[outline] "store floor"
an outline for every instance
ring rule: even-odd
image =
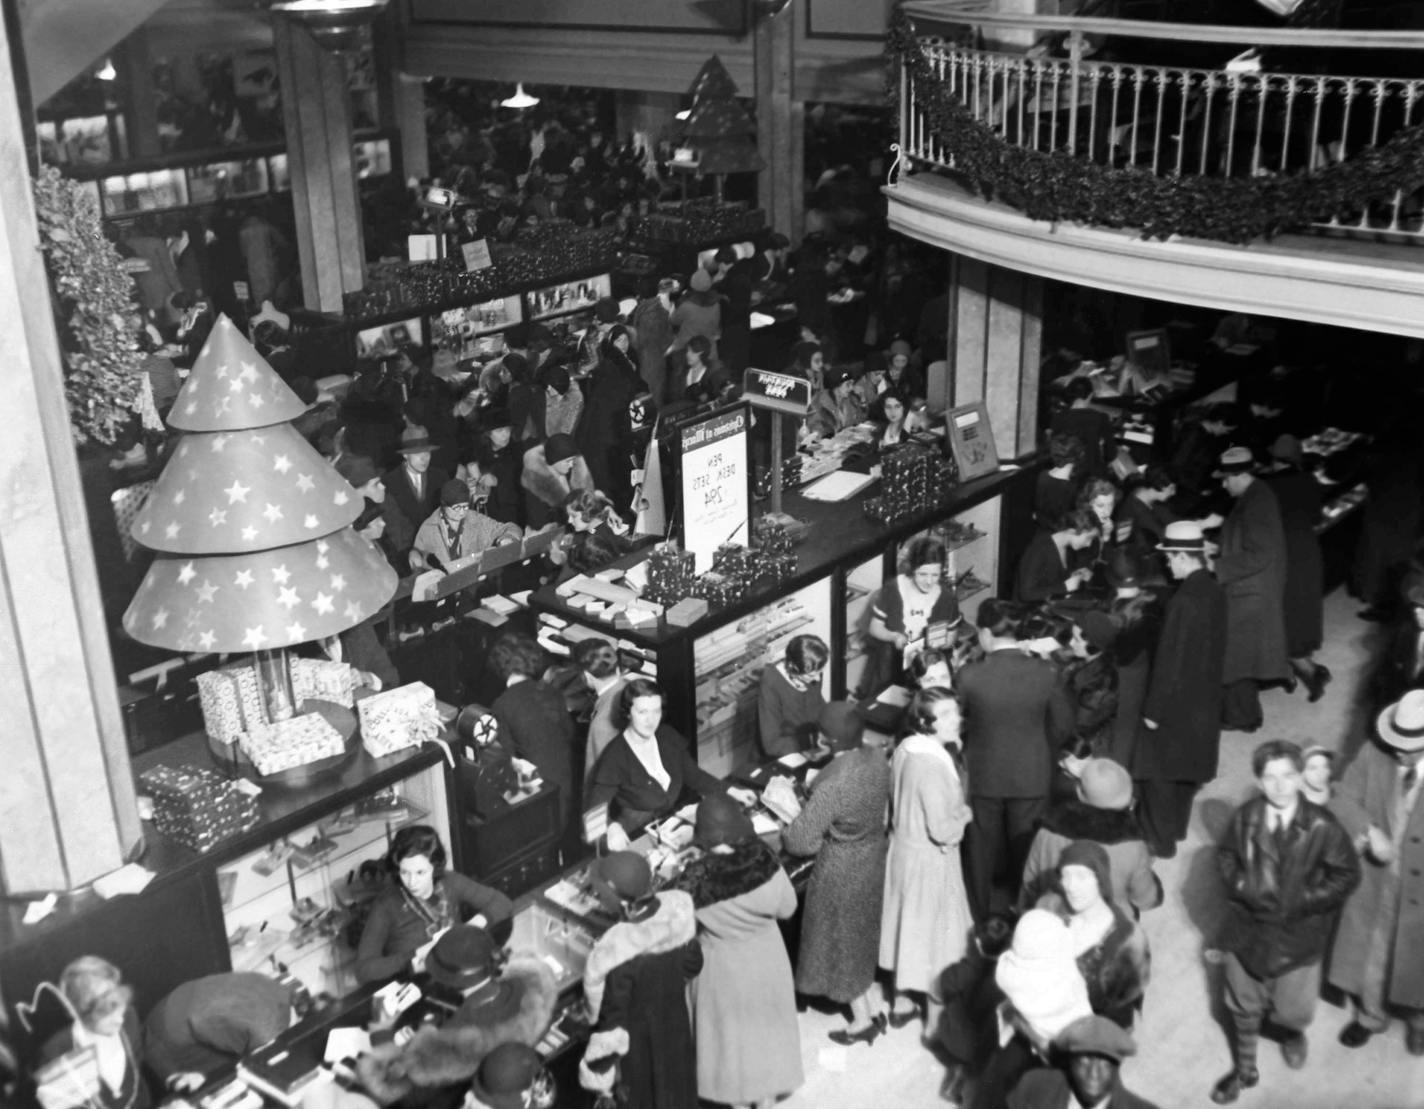
[[[1144,915],[1152,952],[1152,976],[1137,1034],[1140,1053],[1123,1067],[1125,1084],[1163,1109],[1194,1109],[1211,1104],[1207,1095],[1214,1081],[1231,1067],[1227,1039],[1215,1017],[1219,970],[1206,953],[1220,915],[1221,897],[1211,847],[1234,807],[1251,789],[1249,758],[1254,745],[1265,738],[1286,737],[1303,745],[1318,741],[1351,755],[1362,740],[1365,713],[1362,681],[1381,634],[1379,627],[1355,619],[1356,603],[1339,590],[1326,600],[1327,645],[1317,656],[1335,675],[1321,703],[1308,705],[1303,689],[1292,696],[1276,690],[1265,695],[1266,726],[1257,735],[1224,734],[1219,777],[1199,795],[1189,836],[1176,858],[1156,864],[1166,892],[1165,905]],[[1275,1045],[1263,1042],[1260,1058],[1261,1084],[1240,1097],[1241,1109],[1424,1109],[1424,1059],[1406,1055],[1399,1025],[1353,1052],[1336,1043],[1336,1035],[1350,1017],[1346,1009],[1322,1000],[1310,1036],[1311,1056],[1302,1071],[1287,1070]],[[842,1017],[808,1010],[800,1017],[806,1084],[778,1105],[784,1109],[869,1109],[937,1106],[942,1069],[919,1041],[920,1025],[889,1032],[870,1047],[837,1048],[825,1034],[844,1023]]]

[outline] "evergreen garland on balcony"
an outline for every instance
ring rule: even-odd
[[[1397,192],[1412,190],[1424,182],[1424,124],[1402,129],[1382,145],[1363,149],[1352,158],[1317,172],[1241,178],[1159,175],[1139,167],[1116,168],[1099,165],[1062,150],[1050,153],[1016,147],[970,113],[935,75],[918,42],[909,16],[897,9],[886,41],[892,98],[898,98],[899,67],[903,65],[931,131],[953,156],[955,172],[966,178],[981,195],[1008,203],[1032,218],[1049,222],[1070,221],[1100,227],[1140,229],[1144,237],[1164,239],[1174,235],[1241,244],[1305,227],[1375,203],[1392,203]]]

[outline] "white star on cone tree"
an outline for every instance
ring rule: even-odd
[[[329,636],[353,627],[379,610],[395,591],[396,575],[376,548],[350,528],[362,509],[362,497],[288,423],[306,408],[225,316],[216,324],[174,404],[169,422],[185,433],[132,526],[133,538],[158,553],[123,618],[124,630],[141,642],[181,651],[238,652],[269,651]]]

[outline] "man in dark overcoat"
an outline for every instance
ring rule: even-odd
[[[1328,980],[1355,999],[1355,1019],[1340,1032],[1340,1042],[1354,1049],[1388,1026],[1391,1008],[1406,1019],[1406,1046],[1411,1055],[1424,1055],[1424,951],[1419,942],[1424,933],[1424,803],[1419,802],[1424,783],[1424,690],[1415,689],[1382,711],[1377,722],[1378,741],[1364,746],[1345,773],[1331,806],[1363,855],[1363,881],[1346,904],[1332,950]]]
[[[1258,690],[1261,683],[1286,682],[1290,676],[1283,605],[1288,562],[1285,536],[1277,499],[1269,487],[1252,473],[1254,462],[1249,448],[1233,447],[1222,453],[1218,476],[1235,503],[1221,526],[1220,552],[1214,569],[1227,597],[1227,641],[1223,677],[1225,692],[1222,707],[1222,726],[1233,730],[1255,731],[1263,722]]]
[[[1024,653],[1017,639],[1017,619],[1009,605],[991,598],[982,603],[978,614],[984,658],[964,667],[956,678],[964,716],[964,751],[973,821],[967,834],[968,860],[967,891],[976,920],[983,920],[990,910],[990,894],[996,873],[1006,866],[1012,882],[1010,900],[1016,899],[1027,853],[1038,822],[1046,808],[1056,761],[1074,731],[1075,715],[1071,698],[1051,662]]]
[[[1158,550],[1165,554],[1170,574],[1180,583],[1167,604],[1143,707],[1142,726],[1134,748],[1131,769],[1138,786],[1139,818],[1146,839],[1158,857],[1172,857],[1187,831],[1193,799],[1200,786],[1216,777],[1220,734],[1223,665],[1226,647],[1226,596],[1208,567],[1204,536],[1197,522],[1183,521],[1169,524]]]

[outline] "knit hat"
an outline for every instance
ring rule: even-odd
[[[535,1049],[520,1042],[508,1042],[496,1047],[485,1056],[472,1083],[471,1092],[480,1103],[493,1109],[526,1109],[525,1095],[540,1078],[544,1070],[543,1061]]]
[[[659,294],[671,295],[677,293],[682,287],[680,281],[674,277],[665,277],[658,280],[657,290]]]
[[[565,433],[558,433],[549,437],[545,444],[545,459],[547,463],[554,464],[578,456],[580,452],[573,437]]]
[[[494,977],[496,948],[494,941],[484,929],[470,923],[449,928],[436,942],[426,958],[426,968],[432,980],[461,991],[473,988]]]
[[[408,426],[402,431],[400,444],[396,451],[401,454],[407,454],[433,451],[434,447],[425,428],[417,425]]]
[[[619,306],[617,300],[611,297],[602,297],[594,304],[594,314],[599,323],[613,323],[619,318]]]
[[[751,820],[738,802],[725,793],[713,793],[704,798],[699,804],[694,829],[693,843],[705,849],[743,843],[755,838],[755,830]]]
[[[621,851],[596,859],[590,864],[588,875],[589,887],[605,908],[612,913],[620,913],[622,902],[638,902],[647,897],[652,886],[652,873],[646,858],[637,852]]]
[[[711,276],[706,270],[699,267],[695,270],[691,276],[690,283],[691,289],[696,292],[706,292],[710,290],[712,286]]]
[[[1100,891],[1104,900],[1111,904],[1114,900],[1111,879],[1111,861],[1106,849],[1102,844],[1089,840],[1075,840],[1063,849],[1059,857],[1058,868],[1060,874],[1066,866],[1081,866],[1092,870],[1097,878]]]
[[[1000,956],[995,969],[995,980],[1015,1009],[1043,1039],[1051,1040],[1076,1020],[1091,1014],[1086,985],[1074,958],[1071,934],[1066,923],[1054,913],[1041,909],[1030,909],[1019,919],[1010,949]]]
[[[1095,1015],[1078,1018],[1067,1026],[1054,1040],[1054,1045],[1065,1054],[1093,1054],[1105,1056],[1118,1061],[1135,1053],[1135,1045],[1129,1033],[1114,1021]]]
[[[470,502],[470,493],[469,488],[463,480],[452,478],[443,484],[440,494],[440,502],[442,507],[453,507],[463,504],[467,506]]]
[[[823,376],[823,386],[828,391],[832,391],[849,380],[849,375],[840,367],[830,367],[825,370]]]
[[[1125,810],[1131,805],[1133,794],[1133,784],[1129,773],[1119,764],[1110,758],[1091,758],[1084,765],[1079,776],[1078,794],[1083,801],[1094,808],[1108,810]]]
[[[865,728],[865,721],[854,703],[847,701],[833,701],[823,705],[818,720],[818,730],[833,751],[853,750],[861,745]]]

